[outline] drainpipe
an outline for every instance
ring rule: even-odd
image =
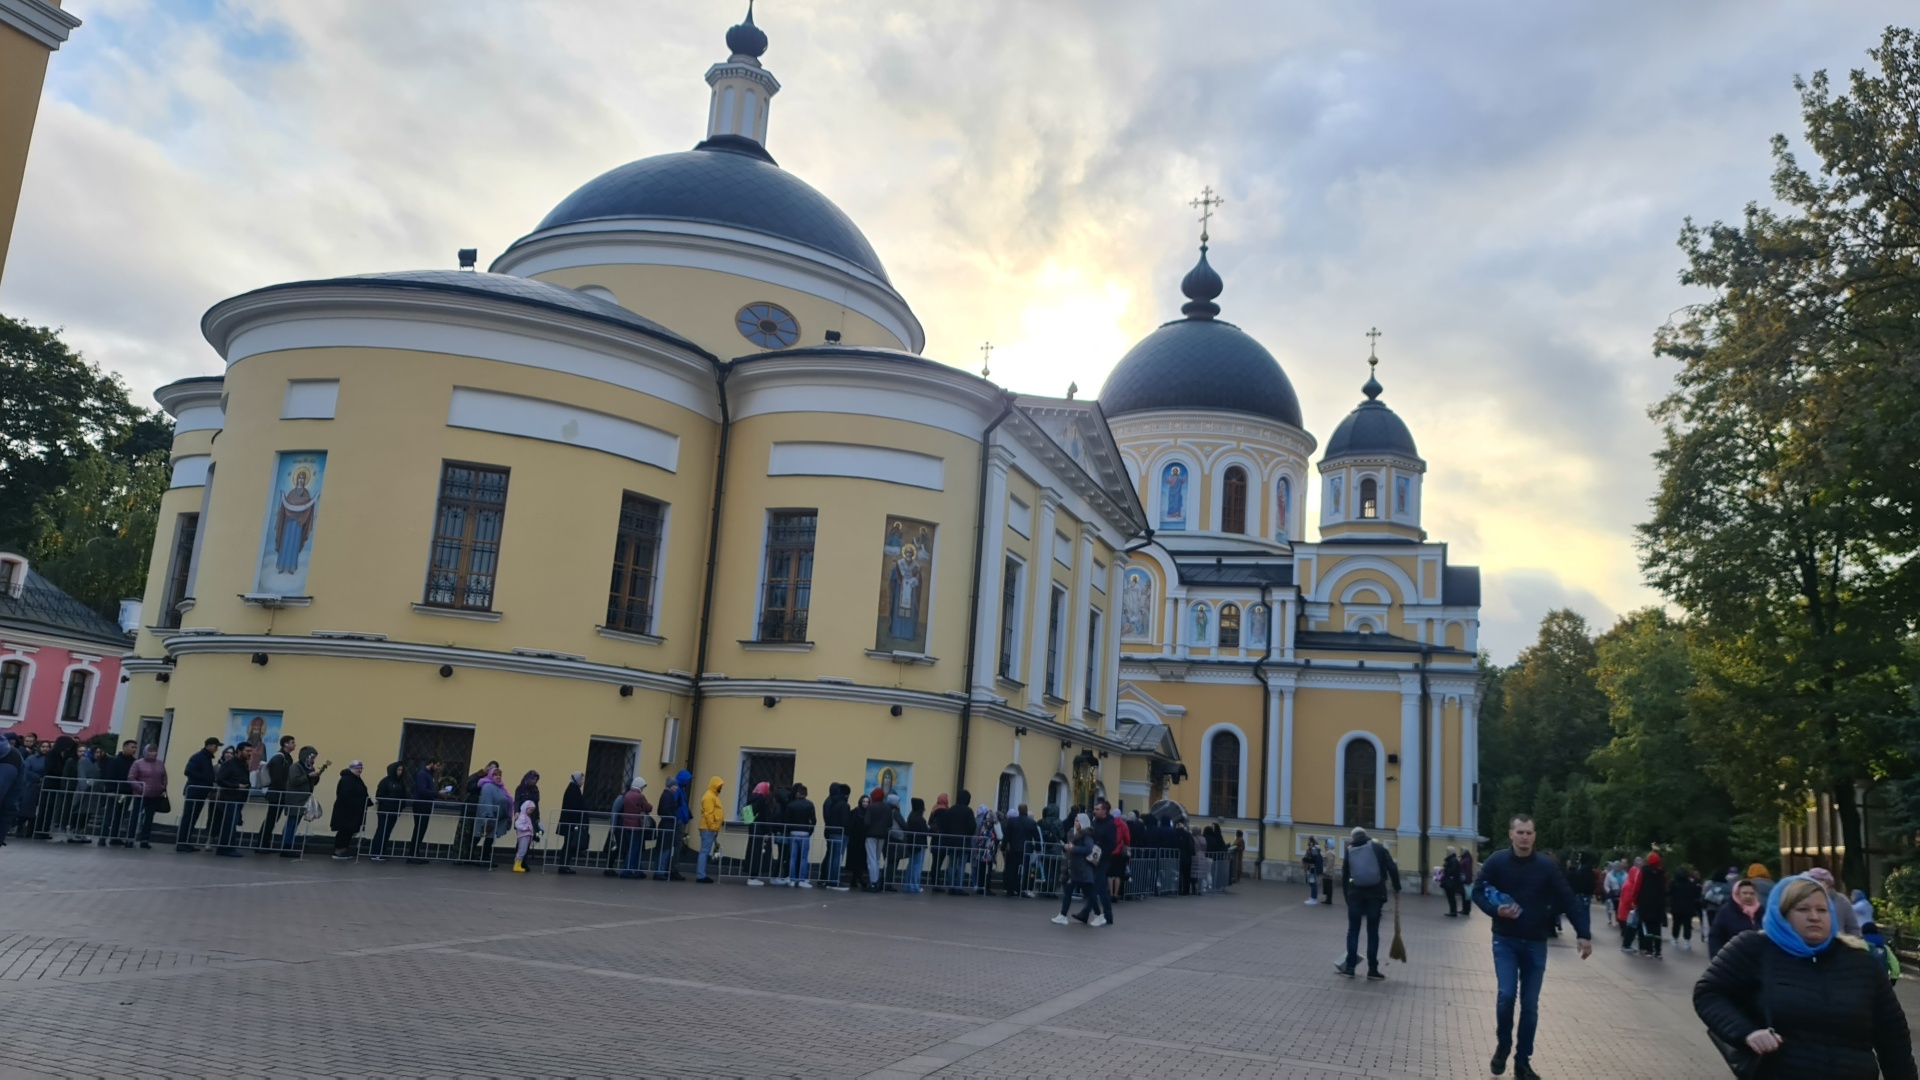
[[[977,662],[977,631],[980,614],[980,591],[987,540],[984,534],[990,455],[993,433],[1014,411],[1013,397],[1007,396],[1001,411],[981,435],[977,482],[975,549],[970,590],[966,653],[962,690],[965,696],[960,716],[958,758],[954,791],[958,791],[966,787],[966,773],[974,699],[973,689]]]
[[[1437,769],[1437,761],[1427,761],[1432,749],[1430,694],[1428,675],[1431,645],[1422,644],[1420,660],[1420,745],[1423,774],[1419,779],[1422,797],[1420,801],[1420,893],[1429,896],[1431,879],[1430,864],[1431,792],[1427,787]]]
[[[1253,672],[1261,687],[1259,719],[1258,729],[1261,733],[1260,773],[1261,777],[1261,817],[1259,861],[1264,863],[1265,817],[1263,807],[1273,794],[1266,789],[1266,765],[1272,752],[1268,713],[1271,687],[1263,666],[1272,660],[1275,634],[1273,630],[1271,615],[1271,582],[1263,582],[1261,586],[1262,606],[1267,613],[1268,623],[1266,650],[1254,665]]]
[[[733,362],[722,362],[716,368],[716,385],[721,419],[711,511],[709,540],[688,726],[686,766],[690,771],[694,768],[704,697],[703,674],[707,667],[723,500],[725,491],[729,457],[731,426],[727,381],[733,369]]]

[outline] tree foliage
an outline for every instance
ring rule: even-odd
[[[120,377],[105,372],[66,345],[54,330],[0,316],[0,549],[30,554],[39,573],[109,615],[120,597],[141,594],[160,493],[164,491],[165,454],[171,442],[171,425],[161,413],[134,406]]]
[[[1890,725],[1912,678],[1902,663],[1920,589],[1920,469],[1920,51],[1913,32],[1890,28],[1871,55],[1880,70],[1852,72],[1848,94],[1836,96],[1824,72],[1798,84],[1807,141],[1820,163],[1811,173],[1797,162],[1784,135],[1773,140],[1775,210],[1750,204],[1739,224],[1686,225],[1680,241],[1689,263],[1682,280],[1713,293],[1658,336],[1657,348],[1682,362],[1674,392],[1651,410],[1664,435],[1653,518],[1639,528],[1648,579],[1688,613],[1696,684],[1690,695],[1699,744],[1713,748],[1711,769],[1746,809],[1785,811],[1817,792],[1835,795],[1849,852],[1846,877],[1859,881],[1864,844],[1853,788],[1903,768]]]

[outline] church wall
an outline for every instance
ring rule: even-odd
[[[0,269],[4,267],[30,142],[36,119],[45,74],[51,54],[47,47],[9,26],[0,25]]]
[[[732,437],[708,669],[734,677],[815,679],[820,676],[846,677],[858,683],[934,691],[959,689],[963,678],[978,473],[978,442],[947,431],[901,420],[818,413],[766,413],[735,422]],[[807,634],[812,650],[778,651],[750,645],[759,631],[768,513],[779,508],[818,510]],[[932,667],[867,657],[877,646],[880,612],[888,582],[884,553],[889,515],[936,525],[932,574],[924,609]],[[800,442],[851,444],[907,449],[944,460],[944,490],[847,476],[768,476],[774,444]]]
[[[595,661],[664,670],[692,665],[710,495],[715,427],[702,417],[656,398],[575,376],[490,361],[396,350],[339,348],[290,351],[251,357],[230,369],[228,424],[219,444],[216,480],[190,625],[214,625],[229,633],[307,634],[313,630],[378,632],[397,640],[438,642],[499,651],[532,647],[583,655]],[[413,605],[422,602],[444,460],[507,467],[510,473],[493,603],[497,622],[415,613]],[[572,445],[446,426],[454,386],[478,387],[626,417],[679,436],[677,472]],[[327,451],[324,483],[315,517],[307,589],[313,605],[272,611],[244,606],[236,595],[253,591],[277,451]],[[652,646],[600,637],[622,497],[628,490],[669,504],[654,629],[665,641]],[[332,420],[279,420],[287,379],[339,378],[338,408]]]
[[[1261,686],[1250,678],[1241,683],[1182,682],[1141,684],[1144,689],[1163,704],[1186,707],[1186,716],[1169,720],[1182,762],[1188,767],[1187,779],[1169,786],[1167,797],[1180,803],[1192,814],[1213,817],[1237,817],[1233,808],[1204,809],[1209,780],[1207,770],[1209,732],[1224,724],[1236,729],[1242,738],[1243,800],[1247,817],[1260,817],[1264,812],[1263,769],[1260,763],[1261,742],[1266,720],[1266,701]]]
[[[1386,755],[1400,755],[1401,696],[1397,689],[1391,692],[1303,687],[1296,691],[1292,817],[1303,825],[1340,825],[1347,828],[1336,805],[1336,777],[1341,766],[1338,750],[1342,738],[1352,731],[1368,732],[1378,739]],[[1404,778],[1398,765],[1388,764],[1385,769],[1386,776],[1399,778],[1384,784],[1384,816],[1375,826],[1382,831],[1399,828],[1399,790]]]
[[[1457,698],[1446,700],[1442,710],[1444,728],[1441,760],[1443,784],[1442,811],[1441,820],[1432,822],[1433,827],[1459,827],[1462,823],[1462,791],[1460,781],[1461,769],[1463,711]]]
[[[573,288],[594,284],[610,290],[624,307],[668,327],[719,357],[729,358],[767,351],[739,334],[735,319],[741,307],[762,301],[778,305],[794,315],[801,331],[796,345],[821,345],[827,329],[841,332],[842,344],[901,349],[911,348],[867,316],[810,293],[718,271],[685,267],[624,264],[558,269],[537,274],[537,279]]]

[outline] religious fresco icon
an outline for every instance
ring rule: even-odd
[[[1290,478],[1283,476],[1278,480],[1276,492],[1276,537],[1284,542],[1288,537],[1292,496]]]
[[[1198,646],[1207,646],[1210,642],[1211,618],[1211,607],[1205,603],[1195,603],[1192,608],[1192,625],[1193,635],[1191,644]]]
[[[925,653],[928,647],[927,609],[933,568],[935,524],[889,515],[885,527],[876,633],[875,651]]]
[[[327,454],[323,451],[299,451],[278,453],[272,492],[263,528],[254,591],[284,596],[307,596],[307,581],[313,545],[313,534],[326,471]]]
[[[1264,651],[1268,643],[1268,626],[1270,619],[1270,610],[1264,605],[1255,604],[1250,610],[1244,632],[1245,645],[1250,649]]]
[[[1411,481],[1409,477],[1395,477],[1395,502],[1394,513],[1398,516],[1409,514]]]
[[[1172,463],[1165,467],[1162,474],[1160,528],[1164,530],[1184,530],[1187,526],[1186,504],[1187,500],[1188,474],[1184,464]]]
[[[1153,598],[1153,586],[1151,576],[1142,568],[1130,568],[1125,572],[1122,590],[1121,609],[1121,631],[1123,640],[1136,641],[1151,640],[1151,617]]]

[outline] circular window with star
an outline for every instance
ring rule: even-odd
[[[796,343],[801,331],[794,316],[779,306],[764,302],[749,304],[741,309],[736,317],[736,324],[740,333],[751,342],[764,348],[773,349],[786,348]]]

